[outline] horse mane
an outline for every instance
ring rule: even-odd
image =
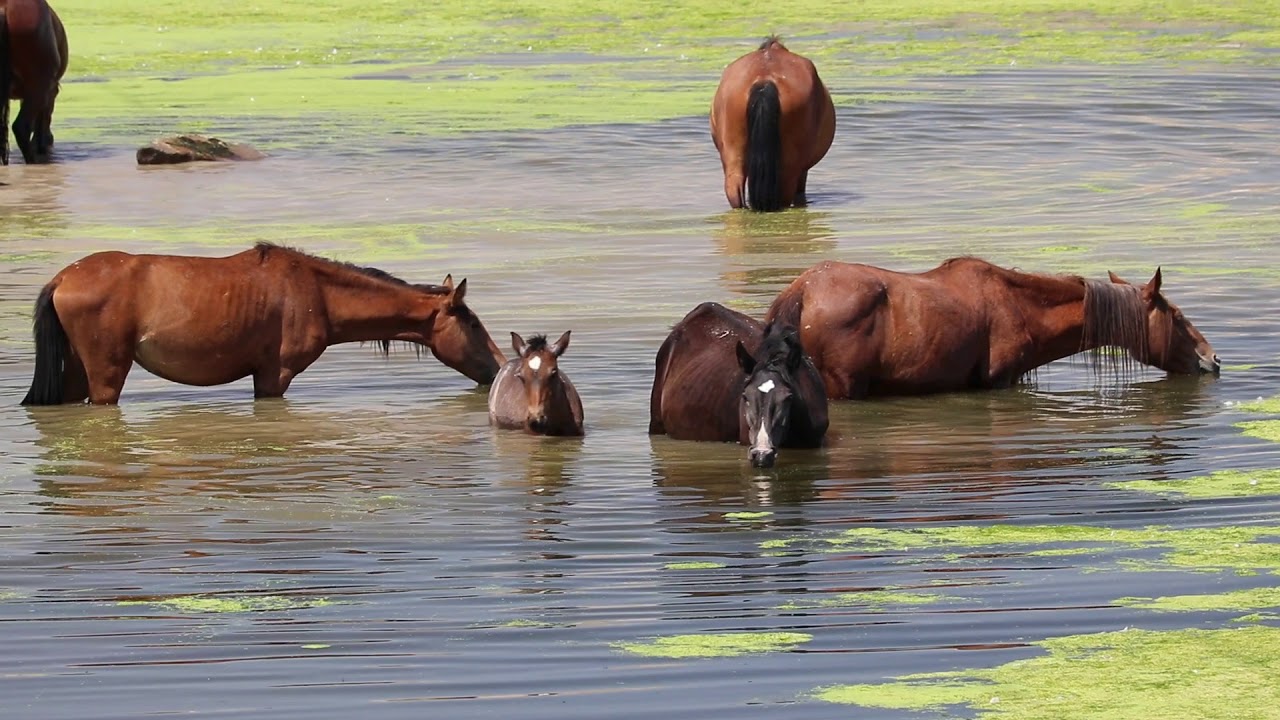
[[[1083,313],[1082,348],[1092,348],[1090,363],[1096,373],[1101,373],[1105,366],[1119,376],[1132,376],[1140,364],[1136,357],[1148,357],[1148,333],[1145,304],[1139,287],[1099,280],[1084,279],[1085,296]],[[1110,345],[1128,350],[1125,354],[1103,351]]]
[[[758,48],[758,50],[767,50],[772,44],[776,43],[780,46],[785,47],[782,43],[781,38],[778,34],[772,34],[765,38]]]
[[[803,309],[803,292],[789,287],[783,290],[775,300],[772,309],[773,323],[794,328],[799,326]]]
[[[295,248],[264,241],[260,241],[254,244],[254,249],[258,251],[260,261],[264,261],[272,252],[281,252],[296,255],[309,260],[334,266],[348,270],[373,279],[404,287],[408,287],[431,294],[449,294],[449,289],[443,285],[410,283],[390,273],[375,267],[361,266],[346,262],[316,256]]]
[[[755,355],[760,366],[785,367],[787,358],[795,347],[800,347],[794,328],[785,323],[776,321],[771,323]]]
[[[548,343],[546,336],[542,334],[536,334],[526,340],[526,352],[532,352],[543,351],[547,349]]]

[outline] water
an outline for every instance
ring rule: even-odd
[[[813,206],[769,218],[725,212],[719,166],[702,117],[661,123],[379,142],[285,151],[260,164],[134,169],[128,149],[67,145],[62,164],[0,172],[0,393],[0,689],[6,718],[135,718],[156,715],[293,718],[400,717],[645,718],[654,716],[824,718],[849,712],[809,698],[812,689],[915,672],[989,666],[1036,654],[1035,639],[1132,627],[1223,626],[1223,614],[1165,615],[1112,605],[1117,597],[1196,593],[1270,584],[1266,578],[1125,570],[1122,561],[1152,558],[1153,550],[1110,549],[1080,556],[1038,557],[1021,550],[953,548],[965,562],[912,552],[819,552],[812,544],[779,554],[761,543],[858,529],[1000,523],[1199,527],[1275,522],[1276,500],[1172,500],[1109,487],[1107,482],[1186,477],[1217,469],[1276,467],[1280,449],[1240,434],[1230,402],[1275,394],[1280,368],[1280,272],[1274,271],[1280,95],[1274,75],[1238,69],[1193,73],[1123,68],[1006,73],[916,81],[900,99],[840,108],[836,146],[810,177]],[[828,257],[918,271],[965,252],[1031,270],[1123,275],[1140,282],[1163,264],[1166,292],[1208,337],[1228,368],[1219,379],[1165,379],[1153,372],[1124,383],[1098,382],[1083,363],[1044,367],[1030,389],[835,405],[829,448],[783,452],[777,472],[753,472],[741,447],[682,443],[645,435],[653,358],[667,328],[701,300],[717,300],[757,314],[798,271]],[[40,286],[62,266],[99,248],[228,255],[263,237],[429,282],[469,277],[469,302],[503,348],[509,332],[574,333],[561,367],[575,379],[587,411],[585,440],[543,440],[487,428],[484,393],[434,361],[400,350],[385,361],[368,347],[335,347],[295,382],[286,401],[252,402],[249,381],[210,389],[170,385],[134,368],[119,408],[19,408],[30,377],[29,308]],[[629,655],[611,645],[671,634],[796,631],[814,638],[789,652],[725,658],[666,660]],[[821,604],[841,595],[885,588],[942,592],[955,599],[929,605]],[[254,611],[223,614],[125,602],[194,595],[277,603]],[[278,122],[259,132],[305,139],[308,129]],[[864,79],[834,77],[833,88],[874,92]],[[697,561],[724,566],[673,570],[667,564]]]

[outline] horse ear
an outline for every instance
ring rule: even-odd
[[[749,376],[753,372],[756,365],[755,359],[747,350],[740,340],[736,344],[736,354],[740,368]]]
[[[773,321],[769,321],[763,328],[762,337],[768,337],[773,329],[774,323]]]
[[[558,358],[564,353],[568,346],[570,341],[570,335],[571,331],[565,331],[551,348],[552,355]]]
[[[1151,280],[1147,283],[1146,288],[1153,294],[1158,294],[1160,291],[1162,283],[1162,269],[1159,265]]]
[[[1113,272],[1108,271],[1108,275],[1110,280],[1113,284],[1130,284],[1125,280],[1117,275]]]
[[[787,338],[788,352],[786,363],[789,370],[795,370],[799,368],[803,359],[803,349],[797,338],[792,334],[788,334]]]
[[[442,286],[452,292],[454,288],[454,283],[451,274],[447,274],[442,284]]]
[[[467,287],[467,279],[464,278],[451,292],[450,303],[454,305],[458,305],[463,303]]]
[[[513,331],[509,334],[511,335],[512,347],[518,357],[523,357],[526,346],[525,342],[519,334]]]

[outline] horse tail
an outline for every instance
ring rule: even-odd
[[[781,109],[777,86],[772,80],[758,82],[751,89],[747,106],[747,204],[749,208],[762,211],[774,211],[782,209],[782,202],[779,172],[781,161],[780,117]]]
[[[9,47],[9,35],[5,10],[0,9],[0,165],[9,165],[9,132],[8,121],[12,76],[12,70]]]
[[[62,403],[64,396],[64,369],[70,349],[69,341],[52,300],[57,286],[50,282],[41,291],[36,301],[34,316],[34,335],[36,347],[35,371],[30,388],[21,405],[53,405]]]

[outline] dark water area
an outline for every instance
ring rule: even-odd
[[[0,718],[307,717],[719,718],[908,717],[907,713],[841,708],[811,698],[813,689],[913,673],[996,665],[1039,653],[1030,642],[1073,633],[1228,626],[1231,613],[1161,613],[1116,605],[1114,600],[1275,585],[1275,576],[1144,568],[1160,550],[1111,545],[1075,555],[1032,555],[1044,545],[829,551],[820,539],[848,530],[982,525],[1200,528],[1276,524],[1277,498],[1179,499],[1126,490],[1113,482],[1188,478],[1221,469],[1280,468],[1280,446],[1241,433],[1238,402],[1276,395],[1280,373],[1280,265],[1276,265],[1280,171],[1280,81],[1249,69],[1188,73],[1121,67],[921,79],[895,97],[840,108],[836,146],[810,176],[811,207],[767,217],[728,212],[705,119],[377,142],[282,149],[258,164],[136,169],[128,149],[69,145],[60,164],[0,171],[0,445]],[[1165,290],[1214,345],[1226,368],[1220,378],[1099,378],[1080,360],[1041,368],[1032,386],[1006,391],[835,404],[828,448],[783,453],[775,471],[751,470],[744,447],[677,442],[645,434],[654,354],[671,324],[706,299],[758,314],[796,273],[825,258],[919,271],[962,253],[1029,270],[1145,280],[1162,265]],[[253,402],[248,381],[215,388],[178,387],[134,369],[118,408],[17,406],[31,378],[30,307],[41,285],[63,266],[97,249],[229,255],[262,238],[373,266],[422,282],[468,277],[468,302],[504,348],[508,332],[574,333],[561,364],[583,395],[588,432],[583,440],[538,439],[488,428],[484,393],[434,360],[400,349],[385,360],[369,347],[335,346],[295,382],[286,400]],[[615,646],[662,636],[724,632],[806,632],[813,639],[783,652],[712,658],[643,658]],[[857,602],[857,594],[885,590],[946,596],[929,604]],[[305,140],[309,128],[276,121],[260,131]],[[193,596],[216,598],[205,605],[140,603]]]

